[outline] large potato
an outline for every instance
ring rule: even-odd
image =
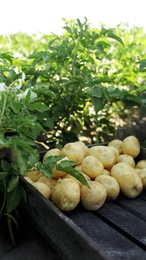
[[[124,162],[128,164],[133,168],[135,168],[136,163],[135,162],[132,156],[131,156],[127,154],[122,154],[118,156],[117,159],[117,163],[120,162]]]
[[[116,158],[115,154],[113,150],[106,146],[94,146],[90,148],[88,152],[88,155],[91,155],[95,157],[100,161],[101,161],[105,169],[106,169],[110,170],[112,167],[116,162]]]
[[[67,212],[72,211],[77,206],[80,201],[80,187],[78,183],[74,180],[70,178],[66,178],[64,179],[59,181],[56,185],[52,193],[51,198],[53,204],[57,206],[60,210]]]
[[[103,173],[103,169],[104,169],[102,162],[95,157],[91,155],[87,156],[83,159],[83,160],[81,164],[81,166],[82,172],[83,172],[88,175],[91,179],[93,179],[97,176]]]
[[[82,147],[83,151],[84,149],[85,155],[86,155],[89,149],[88,146],[86,146],[84,142],[80,141],[75,141],[74,144],[79,146]]]
[[[50,199],[51,194],[51,190],[45,183],[41,182],[33,182],[32,184],[35,188],[36,189],[45,197],[48,199]]]
[[[122,144],[122,149],[124,154],[126,154],[130,155],[134,158],[135,158],[139,155],[140,151],[140,145],[139,141],[136,137],[131,135],[131,136],[126,137],[123,141]]]
[[[61,153],[62,156],[67,156],[69,160],[75,161],[76,163],[76,165],[80,165],[82,161],[85,156],[85,150],[83,146],[75,143],[70,142],[72,143],[68,143],[62,148]]]
[[[136,165],[136,167],[137,169],[141,169],[146,168],[146,159],[141,159],[143,160],[138,161]]]
[[[115,200],[118,196],[120,192],[120,188],[119,184],[116,179],[111,176],[105,175],[100,175],[96,177],[95,180],[96,181],[102,184],[105,188],[107,192],[107,199],[111,200]]]
[[[87,187],[83,185],[81,187],[81,202],[84,208],[90,211],[95,211],[102,207],[105,201],[107,196],[107,192],[104,186],[101,184],[95,181],[89,181],[88,183],[90,187],[90,188]]]
[[[141,179],[135,171],[131,166],[124,162],[119,162],[112,167],[111,172],[111,176],[115,178],[119,184],[121,190],[124,195],[130,198],[135,198],[142,192],[143,186]]]
[[[118,139],[115,139],[111,141],[108,143],[109,148],[110,147],[115,147],[119,152],[119,154],[122,154],[123,153],[122,148],[122,140]]]

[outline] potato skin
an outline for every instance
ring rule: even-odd
[[[41,182],[33,182],[32,184],[34,187],[36,189],[45,197],[48,199],[50,199],[51,194],[51,190],[45,183]]]
[[[115,178],[118,182],[119,183],[121,192],[126,196],[130,198],[135,198],[142,192],[143,186],[141,178],[138,175],[135,171],[131,166],[124,162],[119,162],[112,167],[111,172],[111,176]]]
[[[144,160],[139,160],[141,161],[137,162],[136,167],[137,169],[141,169],[146,168],[146,159],[142,159]]]
[[[91,188],[85,187],[87,186],[82,185],[81,190],[81,203],[84,208],[90,211],[95,211],[102,207],[105,201],[107,196],[107,192],[104,186],[101,184],[95,181],[90,180],[88,183],[90,187]]]
[[[142,168],[144,169],[141,169],[138,175],[139,175],[141,179],[143,184],[143,188],[146,189],[146,168]]]
[[[91,155],[89,155],[85,157],[82,162],[81,165],[82,172],[84,172],[86,174],[92,179],[96,178],[97,176],[103,173],[103,169],[104,169],[102,162],[100,161],[95,157]]]
[[[114,147],[119,151],[119,155],[123,153],[122,148],[122,142],[123,144],[122,140],[118,139],[115,139],[113,140],[108,143],[108,147]]]
[[[139,155],[140,151],[140,144],[138,139],[134,136],[129,136],[125,138],[122,143],[122,149],[124,154],[126,154],[130,155],[134,158],[135,158]]]
[[[53,204],[58,207],[61,211],[68,212],[74,210],[80,201],[80,187],[78,183],[74,180],[70,178],[66,178],[64,179],[59,181],[56,185],[52,193],[51,198]]]
[[[102,184],[105,188],[107,192],[107,199],[110,200],[115,200],[118,196],[120,192],[120,188],[119,184],[116,179],[111,176],[107,175],[100,175],[96,177],[95,180],[96,181]]]
[[[61,151],[61,155],[63,156],[67,156],[69,160],[71,160],[77,163],[76,164],[76,165],[80,165],[82,161],[85,156],[86,153],[84,147],[82,145],[71,142],[72,143],[68,143],[65,145],[64,146]]]
[[[48,150],[45,154],[43,158],[43,162],[47,157],[52,156],[60,156],[61,152],[60,149],[56,148],[54,148],[49,150]]]
[[[43,173],[42,173],[38,170],[32,170],[28,171],[24,173],[24,177],[28,177],[34,182],[38,180],[42,175],[43,177]]]

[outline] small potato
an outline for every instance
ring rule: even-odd
[[[118,156],[117,159],[117,163],[120,162],[124,162],[128,164],[133,168],[135,168],[136,163],[135,162],[132,156],[126,154],[122,154]]]
[[[145,168],[141,169],[141,170],[138,175],[139,175],[141,179],[143,184],[143,188],[146,189],[146,168]]]
[[[83,172],[88,175],[91,179],[93,179],[97,176],[103,173],[103,169],[104,169],[102,162],[95,157],[91,155],[89,155],[85,157],[82,162],[81,165],[82,172]]]
[[[59,181],[56,185],[51,196],[52,203],[61,210],[65,212],[73,211],[80,201],[80,187],[78,183],[74,180],[69,178],[67,178],[63,180],[59,180]]]
[[[37,182],[41,182],[46,184],[51,190],[55,187],[56,183],[57,183],[55,179],[50,179],[44,175],[45,176],[41,176],[37,181]]]
[[[115,154],[113,150],[106,146],[94,146],[90,148],[88,152],[88,155],[91,155],[95,157],[100,161],[102,162],[104,168],[110,170],[112,167],[116,162],[116,158]]]
[[[140,160],[138,163],[137,161],[136,168],[141,169],[146,168],[146,159],[142,159],[144,160]]]
[[[45,197],[48,199],[50,199],[51,194],[51,190],[45,183],[41,182],[33,182],[33,184],[32,184],[34,187],[36,189]]]
[[[38,180],[38,177],[39,179],[42,175],[43,177],[43,173],[42,173],[38,170],[33,170],[31,171],[25,172],[24,177],[28,177],[34,182]]]
[[[102,207],[105,201],[107,196],[107,192],[104,186],[98,182],[94,181],[89,181],[88,183],[90,187],[90,188],[87,187],[83,185],[81,187],[81,203],[84,208],[90,211],[95,211]]]
[[[79,171],[81,172],[82,171],[81,164],[74,167],[74,168]]]
[[[120,192],[120,187],[116,179],[111,176],[105,175],[100,175],[96,177],[94,181],[96,181],[102,184],[105,188],[107,192],[107,199],[111,200],[115,200],[118,196]]]
[[[85,152],[84,148],[80,145],[78,145],[75,143],[68,143],[62,148],[61,153],[61,155],[69,157],[68,158],[68,159],[73,161],[76,162],[76,165],[80,165],[82,161],[85,156]]]
[[[116,159],[119,155],[119,151],[116,147],[112,146],[108,146],[110,150],[111,148],[114,152]]]
[[[119,154],[122,154],[123,153],[122,148],[122,140],[118,139],[115,139],[113,140],[108,143],[108,147],[115,147],[119,152]]]
[[[30,177],[25,176],[24,175],[24,179],[31,184],[34,182],[29,178]]]
[[[140,151],[140,145],[139,141],[136,137],[131,135],[131,136],[126,137],[123,141],[122,146],[123,153],[126,154],[130,155],[134,158],[135,158],[139,155]]]
[[[43,162],[47,157],[52,156],[60,156],[61,154],[61,153],[60,149],[56,148],[55,148],[48,150],[45,154],[43,158]]]
[[[119,162],[112,167],[111,172],[111,176],[115,178],[117,181],[119,183],[121,192],[126,196],[130,198],[135,198],[142,192],[143,186],[141,179],[139,176],[131,166],[124,162]]]

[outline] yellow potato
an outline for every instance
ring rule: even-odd
[[[103,173],[103,169],[104,169],[102,162],[95,157],[91,155],[87,156],[83,159],[83,160],[81,164],[81,166],[82,172],[83,172],[88,175],[91,179],[93,179],[97,176]]]
[[[84,208],[90,211],[95,211],[102,207],[105,201],[107,196],[107,192],[104,186],[101,184],[95,181],[89,181],[88,183],[90,187],[90,188],[87,187],[83,185],[81,187],[81,203]]]
[[[122,154],[123,153],[122,148],[122,140],[118,139],[115,139],[113,140],[108,143],[108,147],[115,147],[119,152],[119,154]]]
[[[80,141],[75,141],[74,144],[80,146],[81,146],[85,153],[85,157],[89,149],[88,146],[86,146],[84,142]]]
[[[108,146],[108,148],[113,150],[116,158],[119,156],[119,151],[116,147],[112,146]]]
[[[51,194],[51,190],[45,183],[41,182],[33,182],[32,184],[34,187],[36,189],[45,197],[48,199],[50,199]]]
[[[42,175],[43,177],[43,173],[42,173],[38,170],[32,170],[24,173],[24,177],[28,177],[34,182],[38,180],[38,177],[39,179]]]
[[[126,137],[123,141],[122,144],[122,149],[124,154],[126,154],[130,155],[134,158],[135,158],[139,155],[140,151],[140,145],[139,141],[136,137],[131,135],[131,136]]]
[[[120,189],[124,195],[130,198],[135,198],[142,192],[143,186],[141,179],[139,176],[131,166],[124,162],[119,162],[112,167],[111,172],[111,176],[115,178],[119,184],[120,185]]]
[[[96,177],[95,180],[96,181],[102,184],[105,188],[107,192],[107,199],[111,200],[115,200],[118,196],[120,192],[120,188],[119,184],[116,179],[111,176],[105,175],[100,175]]]
[[[43,158],[43,162],[47,157],[52,156],[60,156],[61,154],[61,153],[60,149],[56,148],[55,148],[48,150],[45,154]]]
[[[61,153],[61,155],[69,157],[68,158],[68,159],[76,162],[76,165],[80,165],[82,161],[85,156],[85,151],[83,147],[84,146],[82,146],[78,144],[78,145],[75,143],[68,143],[62,148]]]
[[[80,187],[78,183],[74,180],[70,178],[65,178],[67,179],[59,180],[59,181],[56,185],[51,196],[52,203],[61,210],[67,212],[74,210],[80,201]]]
[[[136,168],[141,169],[146,168],[146,159],[144,159],[140,160],[138,163],[137,161]]]
[[[116,162],[116,158],[115,154],[113,150],[106,146],[94,146],[90,148],[89,147],[88,155],[91,155],[95,157],[100,161],[101,161],[105,169],[106,169],[110,170],[112,167]]]
[[[146,168],[145,168],[141,169],[141,170],[138,175],[139,175],[141,179],[143,184],[143,188],[146,189]]]
[[[135,168],[136,163],[135,162],[132,156],[126,154],[122,154],[118,156],[117,159],[117,163],[120,162],[124,162],[128,164],[133,168]]]

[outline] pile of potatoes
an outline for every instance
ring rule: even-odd
[[[71,160],[76,162],[74,168],[80,172],[84,176],[90,186],[88,188],[72,176],[64,172],[52,168],[52,179],[47,178],[44,174],[39,171],[30,171],[25,173],[24,178],[30,183],[57,207],[62,211],[66,212],[74,210],[79,203],[87,210],[91,211],[95,211],[102,207],[106,200],[115,200],[118,196],[120,192],[129,198],[134,199],[139,195],[146,186],[146,159],[135,162],[135,158],[140,154],[140,144],[138,139],[134,136],[130,135],[123,140],[115,139],[109,142],[107,146],[101,145],[89,147],[80,141],[72,142],[68,143],[61,149],[56,148],[48,150],[44,156],[43,161],[49,156],[64,156],[63,160]]]

